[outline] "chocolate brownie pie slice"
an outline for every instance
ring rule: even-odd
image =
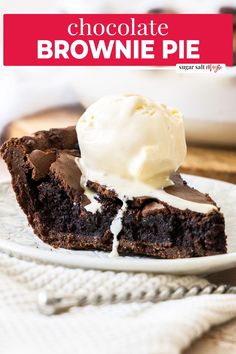
[[[1,154],[7,165],[12,177],[12,184],[18,202],[27,216],[29,223],[38,237],[51,246],[77,250],[101,250],[123,255],[138,255],[165,258],[176,258],[202,256],[226,253],[226,239],[224,223],[224,218],[217,205],[210,197],[188,186],[182,179],[179,173],[172,171],[167,179],[159,161],[161,173],[156,179],[146,176],[148,168],[155,170],[155,166],[151,166],[145,154],[141,152],[141,159],[147,164],[146,169],[139,170],[140,180],[136,177],[132,179],[122,176],[111,176],[107,171],[103,173],[97,170],[96,162],[93,164],[95,171],[89,170],[86,160],[83,160],[83,151],[85,151],[84,157],[90,154],[93,156],[93,149],[86,140],[87,152],[83,145],[86,139],[81,137],[82,145],[78,139],[80,126],[74,127],[37,132],[33,135],[7,141],[1,148]],[[97,141],[97,158],[102,166],[109,165],[109,161],[99,161],[106,156],[98,136]],[[111,146],[111,159],[116,159],[112,167],[115,173],[120,169],[115,163],[121,159]],[[130,165],[134,168],[130,173],[137,172],[141,161],[137,158],[139,151]],[[88,124],[86,116],[82,116],[80,124],[85,124],[87,129],[94,124],[95,116]],[[130,149],[125,149],[125,155],[130,158]],[[158,180],[164,187],[157,187],[154,182]],[[152,146],[151,151],[156,153],[156,149]],[[162,165],[167,166],[168,158]],[[99,129],[95,129],[99,136]],[[153,138],[149,136],[150,142]],[[109,141],[108,146],[113,143]]]

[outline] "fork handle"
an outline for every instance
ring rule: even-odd
[[[38,307],[40,312],[46,315],[53,315],[62,313],[67,311],[73,307],[83,307],[89,305],[101,305],[136,302],[140,303],[149,302],[155,303],[163,301],[171,300],[184,299],[182,298],[213,294],[236,294],[236,286],[232,286],[225,284],[218,285],[210,284],[203,287],[195,286],[189,288],[182,286],[175,288],[168,286],[161,287],[153,292],[147,292],[133,293],[129,292],[122,294],[111,293],[109,296],[98,293],[95,293],[91,295],[75,295],[57,296],[49,292],[45,291],[40,292],[38,296]]]

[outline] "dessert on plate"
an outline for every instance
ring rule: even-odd
[[[1,148],[1,154],[7,165],[12,177],[12,184],[17,199],[36,235],[51,246],[77,250],[101,250],[110,252],[111,256],[122,255],[137,255],[164,258],[177,258],[203,256],[226,253],[226,240],[224,218],[219,208],[209,195],[204,194],[188,186],[177,171],[186,156],[186,147],[183,120],[180,112],[142,96],[131,95],[104,96],[88,108],[78,121],[77,126],[38,132],[33,135],[8,140]]]

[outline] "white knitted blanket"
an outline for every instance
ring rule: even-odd
[[[169,301],[156,304],[149,303],[137,304],[139,303],[80,307],[64,314],[48,317],[39,313],[37,306],[37,297],[38,291],[44,289],[60,295],[83,293],[88,296],[98,290],[105,295],[112,291],[119,295],[126,291],[134,292],[143,289],[150,291],[160,285],[169,285],[176,287],[181,285],[189,287],[196,285],[203,286],[207,284],[206,280],[192,276],[155,275],[140,273],[136,274],[119,272],[120,273],[65,268],[35,263],[17,259],[0,253],[0,353],[5,354],[64,354],[68,353],[93,354],[173,354],[179,353],[190,344],[192,340],[200,336],[212,326],[228,320],[236,316],[236,295],[207,295],[179,300]]]

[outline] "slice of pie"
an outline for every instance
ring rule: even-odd
[[[1,154],[7,165],[12,177],[12,184],[17,199],[36,235],[51,246],[77,250],[101,250],[111,252],[114,245],[114,221],[122,207],[122,202],[115,190],[109,189],[95,181],[86,180],[86,194],[81,184],[81,172],[77,164],[80,153],[75,126],[64,129],[54,129],[38,132],[32,136],[26,136],[19,139],[10,139],[1,148]],[[174,258],[204,256],[226,253],[226,240],[224,218],[216,204],[210,197],[188,186],[178,173],[174,173],[169,177],[173,184],[163,189],[166,196],[181,201],[181,207],[176,207],[166,201],[157,198],[145,196],[135,197],[127,202],[116,238],[119,255],[137,255],[164,258]],[[200,207],[194,210],[188,209],[192,202]],[[212,206],[212,210],[202,212],[204,205]],[[89,190],[93,199],[93,204],[88,197]]]

